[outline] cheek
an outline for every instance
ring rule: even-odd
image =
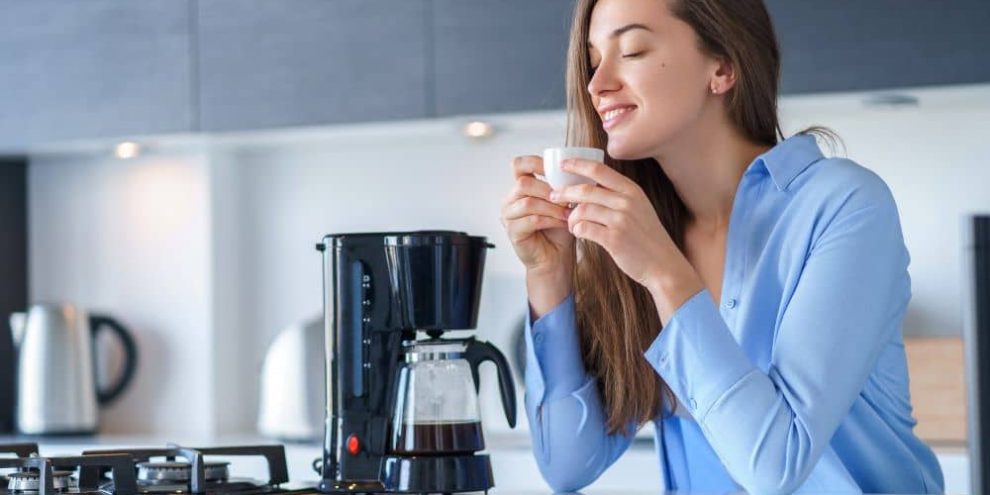
[[[657,130],[677,127],[693,119],[692,115],[699,113],[704,96],[703,91],[699,90],[700,85],[689,71],[679,71],[666,67],[662,67],[650,75],[649,79],[643,81],[641,97],[645,106],[644,119],[657,126]]]
[[[682,71],[674,71],[669,65],[659,67],[647,73],[640,74],[635,81],[630,80],[636,87],[636,97],[640,104],[639,113],[633,126],[610,137],[609,146],[609,154],[618,158],[632,159],[646,157],[659,146],[666,142],[696,119],[700,114],[705,95],[693,78]]]

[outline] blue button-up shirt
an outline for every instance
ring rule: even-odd
[[[673,390],[682,412],[657,416],[655,444],[667,490],[746,491],[763,494],[802,491],[925,493],[943,491],[942,473],[933,452],[914,435],[901,325],[911,294],[907,252],[894,199],[883,179],[848,159],[824,158],[812,135],[797,135],[780,143],[750,163],[738,184],[728,229],[721,300],[716,302],[708,290],[697,292],[679,308],[642,356]],[[536,459],[545,478],[556,491],[572,491],[591,483],[629,447],[631,436],[607,433],[596,378],[588,374],[581,359],[572,295],[535,322],[527,321],[526,407]]]

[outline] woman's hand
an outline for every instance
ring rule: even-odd
[[[635,182],[603,163],[590,160],[568,159],[561,162],[562,170],[592,179],[597,183],[565,187],[551,195],[550,199],[556,203],[564,204],[575,203],[579,204],[568,215],[568,229],[574,236],[594,242],[604,248],[611,256],[619,268],[631,278],[653,292],[666,274],[661,271],[661,267],[675,264],[685,260],[660,220],[642,188]]]
[[[512,168],[515,178],[515,187],[503,203],[501,220],[516,253],[528,271],[547,273],[570,273],[574,263],[574,238],[569,231],[565,215],[565,207],[549,201],[550,185],[536,178],[536,174],[544,175],[542,158],[537,156],[518,156],[513,159]]]

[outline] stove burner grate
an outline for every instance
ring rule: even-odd
[[[22,471],[8,474],[8,491],[20,493],[38,493],[40,485],[40,474],[36,471]],[[54,490],[62,493],[70,488],[76,488],[76,481],[71,477],[72,471],[52,471],[52,482]]]
[[[161,449],[132,449],[84,451],[81,456],[63,457],[39,457],[37,444],[0,445],[0,495],[322,495],[309,485],[288,486],[288,472],[284,447],[280,445],[203,448],[196,449],[170,445]],[[247,456],[264,457],[268,467],[268,478],[256,479],[231,477],[229,462],[218,462],[220,457]],[[1,456],[11,453],[17,456],[13,458]]]
[[[189,482],[192,476],[192,463],[180,461],[149,462],[137,462],[138,473],[137,478],[139,485],[153,485],[183,483]],[[229,478],[229,462],[203,462],[206,482],[226,482]]]

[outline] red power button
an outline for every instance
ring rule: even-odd
[[[352,455],[357,455],[360,450],[360,443],[358,438],[355,434],[351,434],[348,438],[346,442],[346,448],[348,452]]]

